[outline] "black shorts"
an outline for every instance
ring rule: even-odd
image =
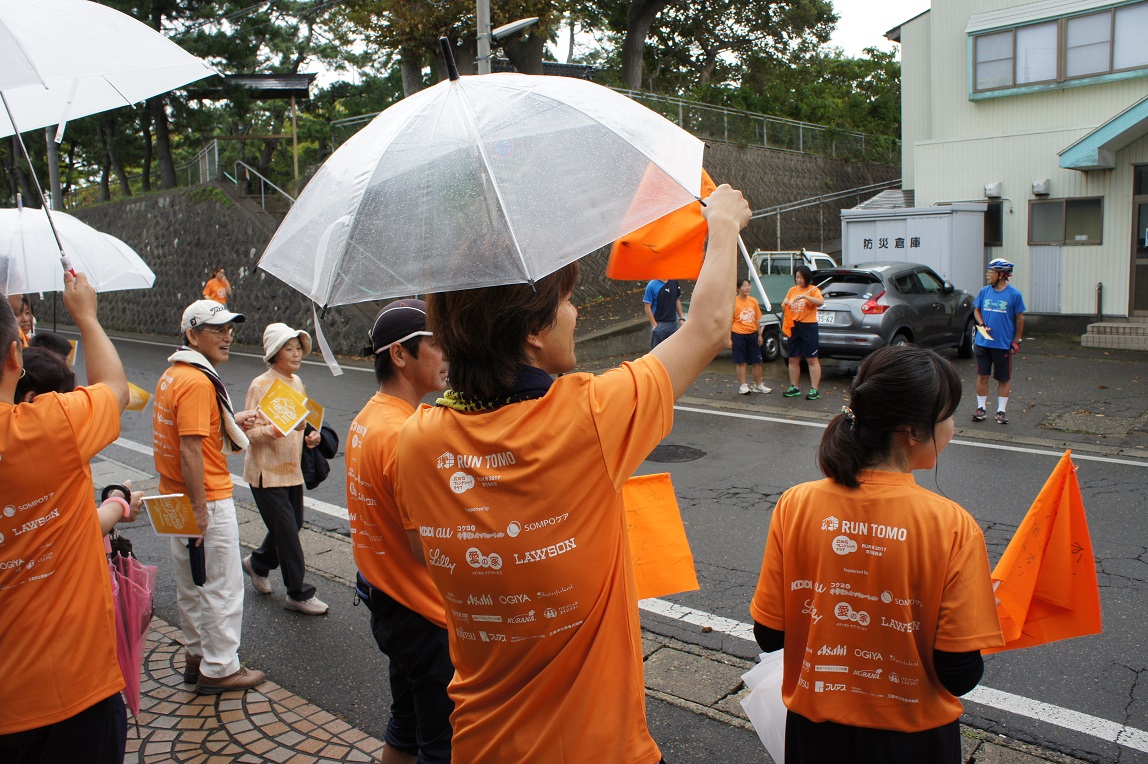
[[[819,335],[818,324],[814,322],[795,322],[792,327],[788,343],[788,353],[791,358],[817,358],[819,351]]]
[[[1000,382],[1008,382],[1011,378],[1011,368],[1012,352],[1007,349],[985,347],[978,345],[974,347],[977,366],[977,376],[989,376],[991,371],[993,378]]]
[[[733,362],[738,365],[744,364],[757,365],[762,363],[761,347],[758,341],[758,333],[741,334],[736,332],[731,332]]]

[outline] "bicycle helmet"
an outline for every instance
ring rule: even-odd
[[[1014,266],[1011,262],[998,258],[988,262],[988,269],[1000,272],[1006,275],[1011,275],[1013,271]]]

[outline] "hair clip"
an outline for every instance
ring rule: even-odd
[[[856,428],[857,421],[856,416],[850,407],[846,406],[842,406],[841,413],[846,417],[850,424],[850,429],[852,430]]]

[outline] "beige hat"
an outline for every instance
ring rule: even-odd
[[[304,357],[310,354],[312,349],[312,339],[306,331],[294,329],[283,323],[277,323],[268,324],[263,334],[264,360],[269,364],[282,347],[292,338],[298,337],[301,343]]]

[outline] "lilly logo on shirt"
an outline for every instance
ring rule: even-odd
[[[475,483],[474,477],[462,471],[459,471],[452,474],[450,478],[450,484],[451,490],[457,494],[461,494],[474,487]]]

